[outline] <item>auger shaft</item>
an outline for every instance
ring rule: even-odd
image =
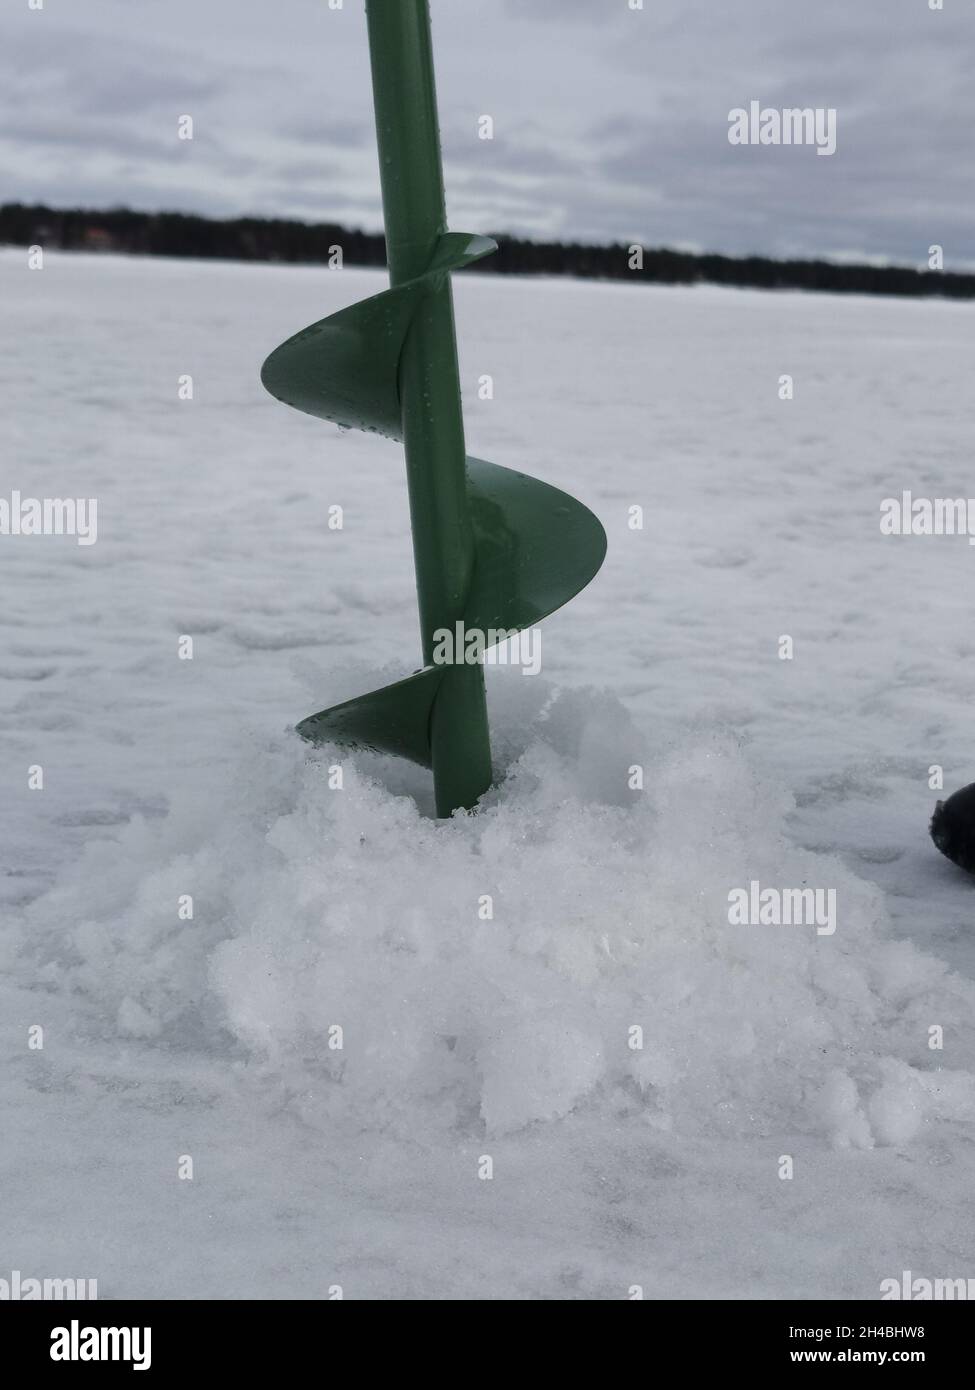
[[[425,297],[414,318],[402,352],[399,381],[424,664],[433,662],[434,633],[463,619],[475,558],[465,461],[466,453],[450,278],[446,271]],[[366,4],[390,280],[394,287],[429,270],[439,239],[447,227],[428,0],[368,0]],[[491,758],[482,666],[457,664],[446,668],[432,708],[430,731],[437,814],[446,817],[457,807],[470,808],[491,784]]]
[[[458,629],[487,646],[528,628],[565,604],[592,580],[606,555],[606,533],[585,505],[554,486],[488,460],[466,456],[450,275],[498,250],[490,237],[447,231],[428,0],[366,0],[391,286],[309,325],[276,347],[262,364],[262,383],[277,400],[322,420],[404,441],[424,665],[406,677],[314,713],[297,723],[297,733],[312,744],[365,748],[407,759],[433,772],[438,816],[473,807],[492,782],[483,669],[456,649]],[[452,664],[438,664],[442,633],[454,638]]]

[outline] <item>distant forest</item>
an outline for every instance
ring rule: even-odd
[[[223,221],[176,213],[142,213],[121,208],[104,211],[81,209],[62,210],[13,203],[0,206],[0,244],[180,257],[304,264],[328,264],[334,247],[341,247],[344,265],[385,267],[384,236],[348,229],[336,224],[245,218]],[[499,253],[473,266],[470,271],[491,274],[537,274],[687,285],[703,283],[742,287],[968,299],[975,297],[975,275],[857,264],[699,254],[644,247],[641,268],[633,268],[631,244],[596,245],[540,242],[501,235]]]

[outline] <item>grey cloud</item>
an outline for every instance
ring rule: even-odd
[[[355,147],[362,146],[372,146],[374,131],[371,123],[341,118],[327,120],[319,116],[287,120],[276,126],[276,133],[285,138],[318,146],[339,145]]]
[[[432,0],[449,206],[470,228],[574,238],[693,244],[734,253],[859,254],[915,261],[933,240],[950,246],[954,264],[975,263],[975,87],[970,76],[975,17],[969,5],[932,13],[921,0],[742,0],[733,5],[653,0],[637,13],[622,0]],[[334,13],[318,0],[290,0],[285,11],[262,0],[73,0],[71,11],[3,9],[0,21],[0,104],[5,196],[175,207],[221,215],[252,213],[340,219],[377,229],[381,224],[365,26],[359,0]],[[727,143],[727,111],[754,99],[769,105],[832,105],[839,111],[839,149],[829,160],[808,149],[736,148]],[[174,149],[169,122],[186,109],[195,116],[198,134],[191,150]],[[475,119],[484,112],[496,117],[495,141],[477,141]]]

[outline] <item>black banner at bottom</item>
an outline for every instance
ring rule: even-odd
[[[546,1342],[531,1341],[516,1353],[507,1338],[497,1342],[480,1336],[471,1346],[480,1375],[495,1361],[505,1374],[532,1354],[554,1370],[563,1355],[578,1356],[578,1321],[564,1340],[559,1339],[557,1304],[484,1302],[452,1304],[449,1329],[440,1322],[439,1303],[429,1307],[438,1322],[425,1331],[423,1306],[410,1303],[347,1302],[0,1302],[0,1333],[5,1364],[16,1366],[20,1383],[47,1369],[67,1383],[85,1369],[170,1378],[212,1370],[253,1376],[268,1368],[325,1372],[337,1358],[355,1357],[374,1375],[385,1350],[398,1374],[435,1363],[441,1339],[496,1331],[499,1317],[529,1331],[547,1330]],[[597,1322],[599,1327],[638,1335],[639,1357],[647,1368],[677,1364],[683,1369],[784,1371],[796,1367],[860,1366],[949,1369],[966,1355],[971,1339],[971,1316],[965,1300],[941,1302],[652,1302],[617,1309],[611,1324]],[[624,1345],[610,1343],[606,1351],[616,1361]],[[402,1336],[386,1341],[405,1313]]]

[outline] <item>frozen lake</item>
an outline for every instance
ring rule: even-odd
[[[345,755],[342,793],[287,729],[307,714],[417,667],[419,650],[404,471],[398,446],[287,411],[260,388],[262,358],[289,334],[385,285],[374,272],[48,255],[41,273],[2,249],[0,496],[97,498],[98,538],[0,536],[0,956],[6,967],[0,993],[0,1251],[24,1275],[98,1277],[100,1297],[344,1297],[623,1298],[636,1285],[649,1297],[874,1297],[887,1276],[973,1277],[975,1019],[972,880],[937,854],[927,837],[935,765],[949,791],[975,779],[974,552],[964,537],[881,536],[883,498],[968,496],[975,310],[960,304],[460,276],[455,280],[469,451],[559,485],[595,510],[610,538],[606,564],[589,589],[544,624],[541,676],[488,672],[500,785],[480,816],[439,826],[425,815],[425,779],[384,761]],[[728,923],[728,892],[751,884],[835,891],[837,930]],[[644,792],[627,788],[632,765],[645,768]]]

